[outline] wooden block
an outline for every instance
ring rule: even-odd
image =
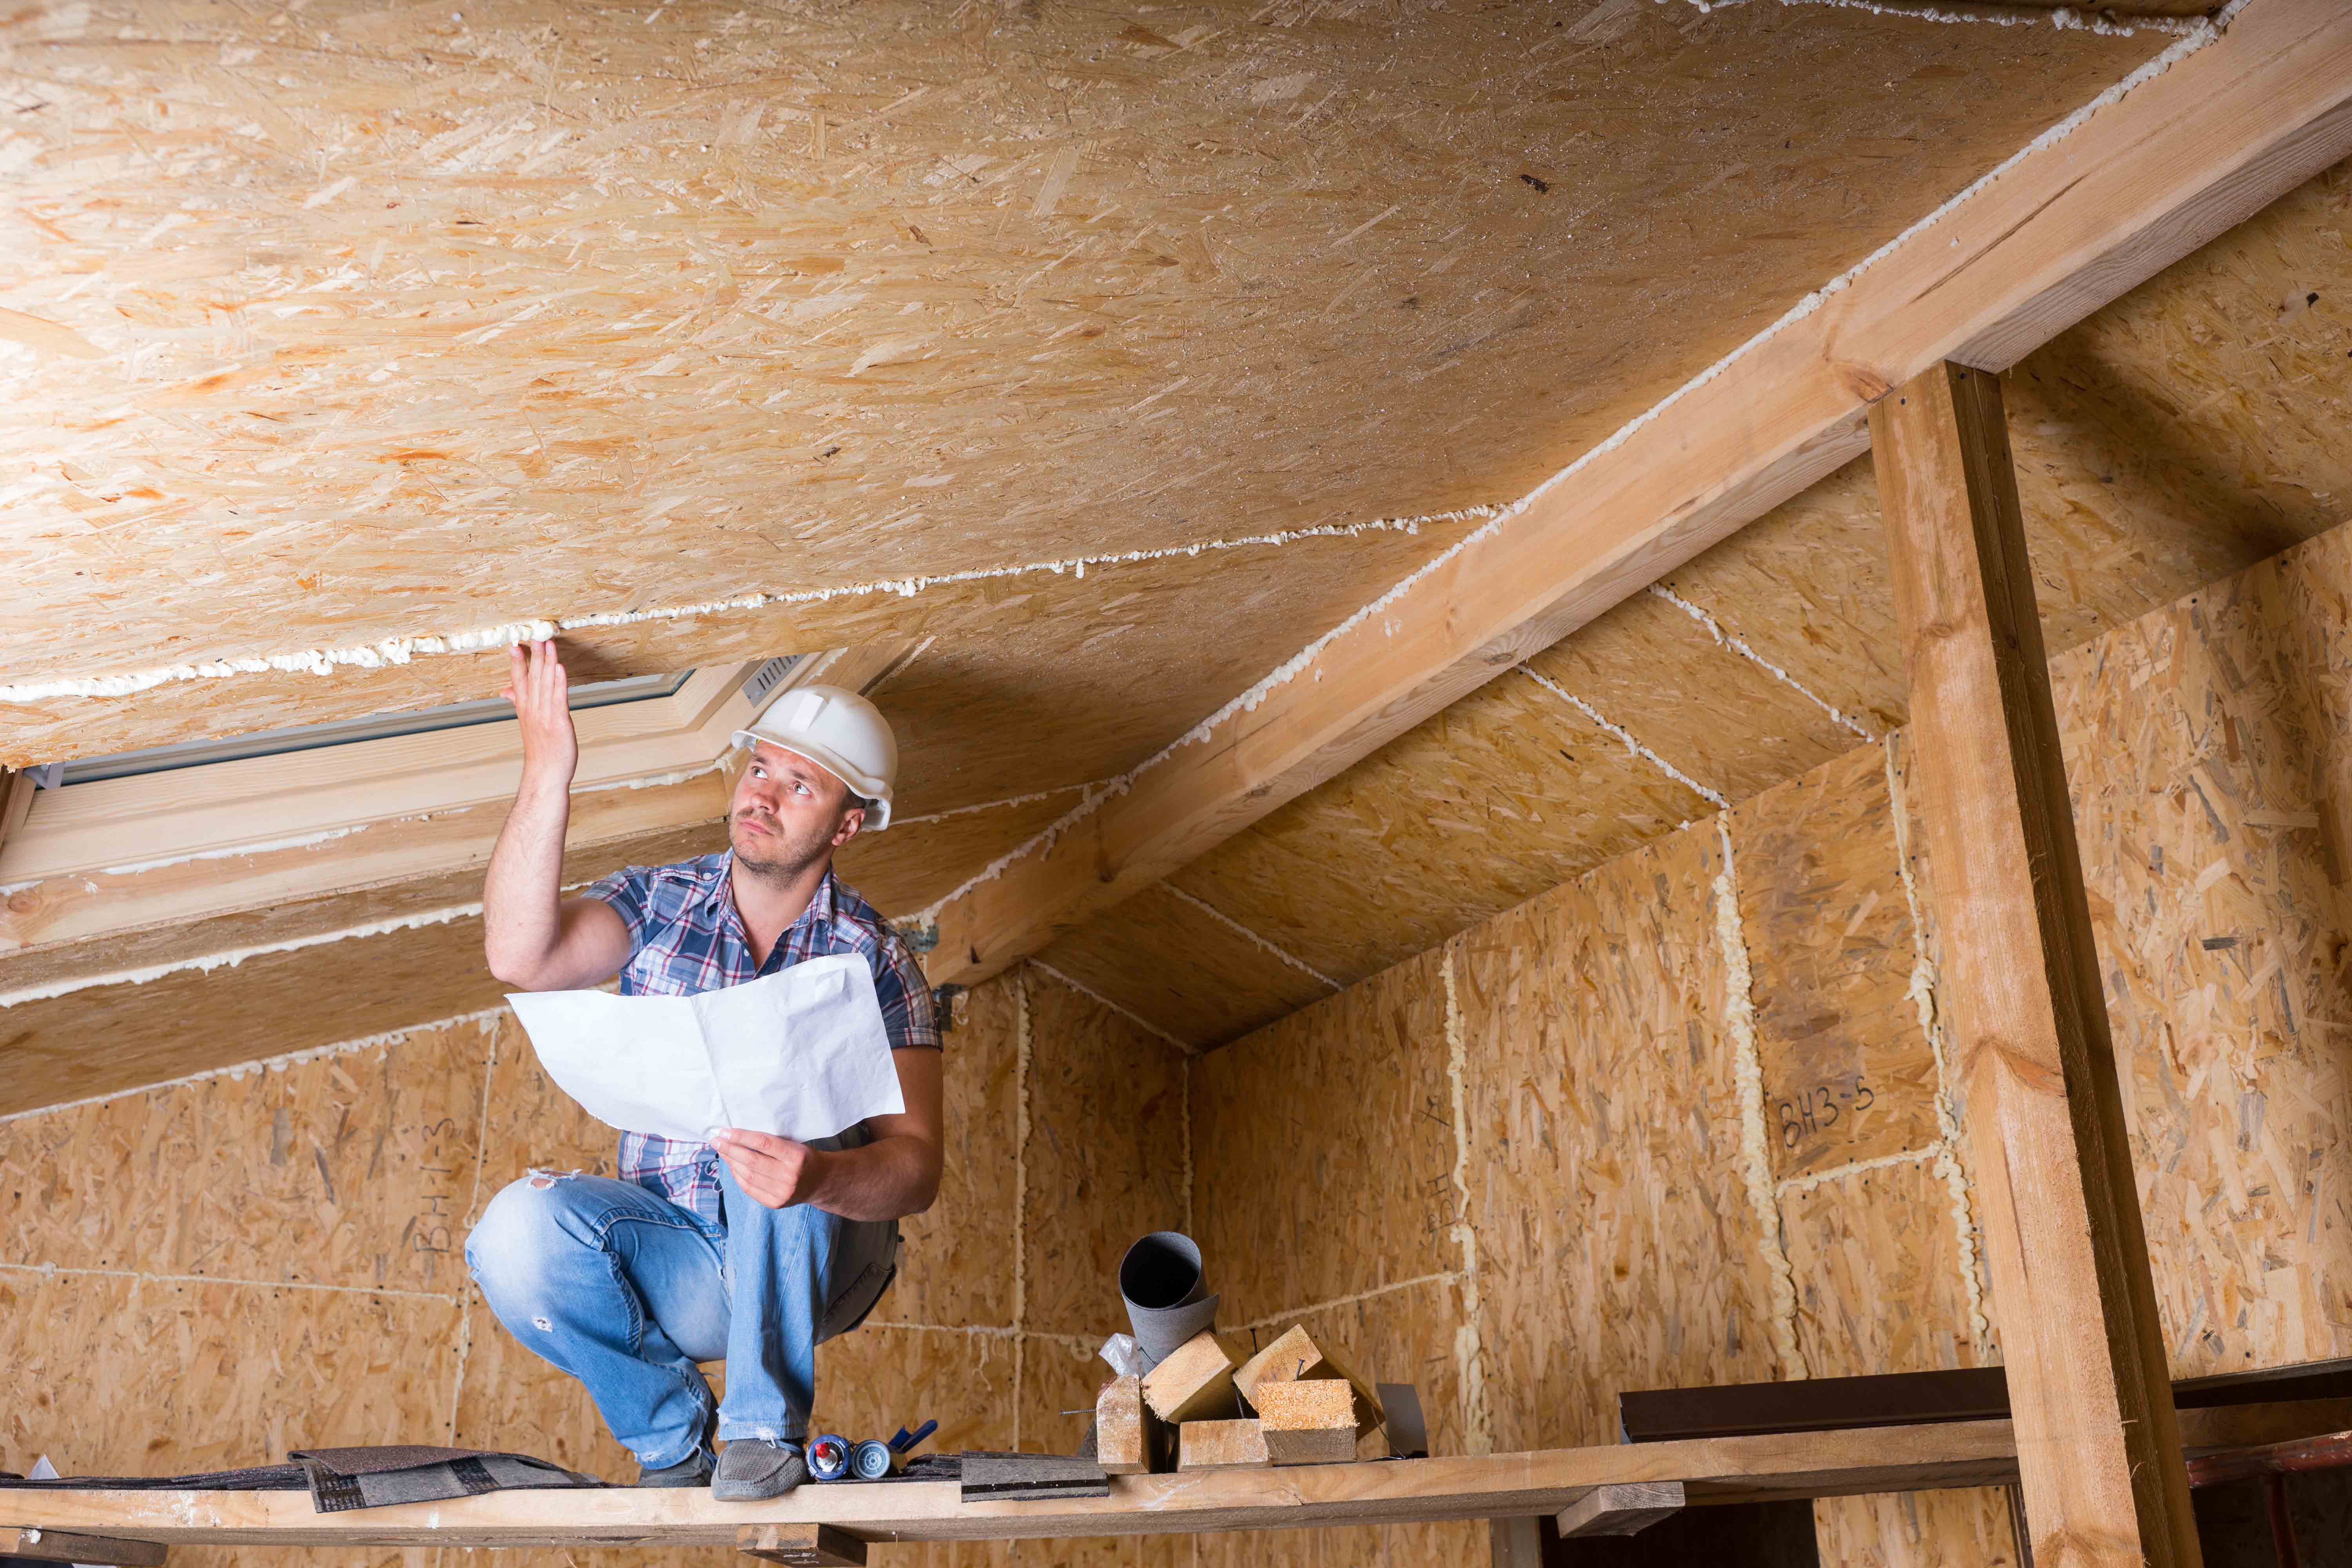
[[[1095,1421],[1096,1458],[1103,1470],[1111,1475],[1140,1474],[1172,1468],[1173,1445],[1171,1429],[1152,1412],[1143,1399],[1140,1378],[1124,1375],[1106,1385],[1098,1395]]]
[[[0,1527],[0,1559],[12,1557],[58,1563],[117,1565],[126,1568],[157,1568],[165,1562],[167,1548],[161,1543],[30,1528]]]
[[[834,1526],[818,1523],[771,1523],[740,1526],[738,1535],[739,1549],[748,1554],[772,1562],[806,1568],[863,1568],[867,1561],[866,1542]]]
[[[1172,1424],[1230,1417],[1240,1413],[1233,1373],[1244,1358],[1213,1331],[1204,1331],[1176,1350],[1141,1379],[1141,1390],[1147,1405],[1162,1420]]]
[[[1597,1488],[1557,1514],[1558,1533],[1564,1538],[1632,1535],[1683,1509],[1685,1490],[1679,1481],[1606,1484]]]
[[[1180,1470],[1186,1471],[1267,1467],[1271,1462],[1262,1422],[1254,1418],[1189,1421],[1179,1427],[1181,1444]]]
[[[1257,1353],[1246,1360],[1234,1376],[1240,1396],[1255,1407],[1256,1388],[1268,1382],[1343,1379],[1356,1391],[1358,1435],[1370,1432],[1385,1420],[1385,1413],[1374,1388],[1360,1377],[1330,1347],[1318,1343],[1302,1326],[1295,1325]]]
[[[1277,1465],[1350,1462],[1356,1457],[1357,1415],[1355,1390],[1342,1379],[1262,1380],[1259,1384],[1258,1416],[1270,1461]]]

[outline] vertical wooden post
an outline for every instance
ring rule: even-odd
[[[1913,764],[1946,962],[1941,991],[1965,1089],[1982,1230],[2017,1435],[2025,1510],[2035,1561],[2074,1568],[2198,1568],[2200,1560],[2001,403],[1996,376],[1947,363],[1874,404],[1869,419],[1910,693]]]

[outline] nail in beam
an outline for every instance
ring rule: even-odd
[[[2138,1203],[1997,376],[1946,363],[1874,404],[1869,421],[1910,695],[1909,773],[1927,850],[1944,959],[1941,991],[1963,1081],[1993,1307],[2008,1374],[2027,1520],[2037,1560],[2096,1568],[2198,1568],[2200,1563]]]

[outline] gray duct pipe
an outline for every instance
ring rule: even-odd
[[[1150,1234],[1130,1246],[1118,1268],[1118,1284],[1147,1371],[1213,1323],[1220,1297],[1205,1292],[1200,1248],[1190,1237],[1171,1231]]]

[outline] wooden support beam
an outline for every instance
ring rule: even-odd
[[[1965,1086],[1978,1196],[2036,1559],[2118,1568],[2195,1568],[2200,1560],[2173,1404],[1998,380],[1987,372],[1945,363],[1906,383],[1872,409],[1871,430],[1910,691],[1912,773],[1946,960],[1940,988]]]
[[[1556,1515],[1557,1531],[1563,1538],[1631,1536],[1682,1510],[1686,1500],[1682,1484],[1675,1481],[1617,1483],[1597,1488]]]
[[[2010,1423],[1989,1421],[1597,1447],[1517,1454],[1111,1478],[1107,1497],[964,1502],[956,1481],[811,1484],[767,1503],[720,1502],[700,1489],[500,1492],[448,1501],[319,1514],[305,1492],[0,1490],[0,1521],[180,1544],[562,1547],[735,1545],[744,1525],[829,1523],[866,1541],[1045,1539],[1529,1517],[1556,1513],[1600,1485],[1680,1480],[1690,1505],[2006,1484],[2018,1474]],[[2352,1401],[2336,1400],[2184,1412],[2183,1432],[2191,1454],[2233,1449],[2352,1430]]]
[[[1544,1521],[1538,1517],[1492,1518],[1489,1521],[1489,1568],[1541,1568],[1543,1550],[1542,1531]]]
[[[801,1568],[863,1568],[867,1561],[866,1542],[827,1523],[772,1523],[741,1526],[738,1537],[739,1551],[757,1558]]]
[[[1308,663],[1142,768],[1129,784],[943,906],[926,972],[932,983],[976,984],[1179,868],[1533,653],[1562,637],[1864,450],[1864,405],[1945,359],[2000,369],[2352,151],[2352,10],[2336,0],[2251,0],[2222,35],[2018,161],[1814,305],[1539,490],[1322,646]]]
[[[158,1568],[166,1562],[167,1547],[155,1542],[34,1528],[0,1528],[0,1560],[12,1557],[45,1562],[118,1566],[121,1568]]]

